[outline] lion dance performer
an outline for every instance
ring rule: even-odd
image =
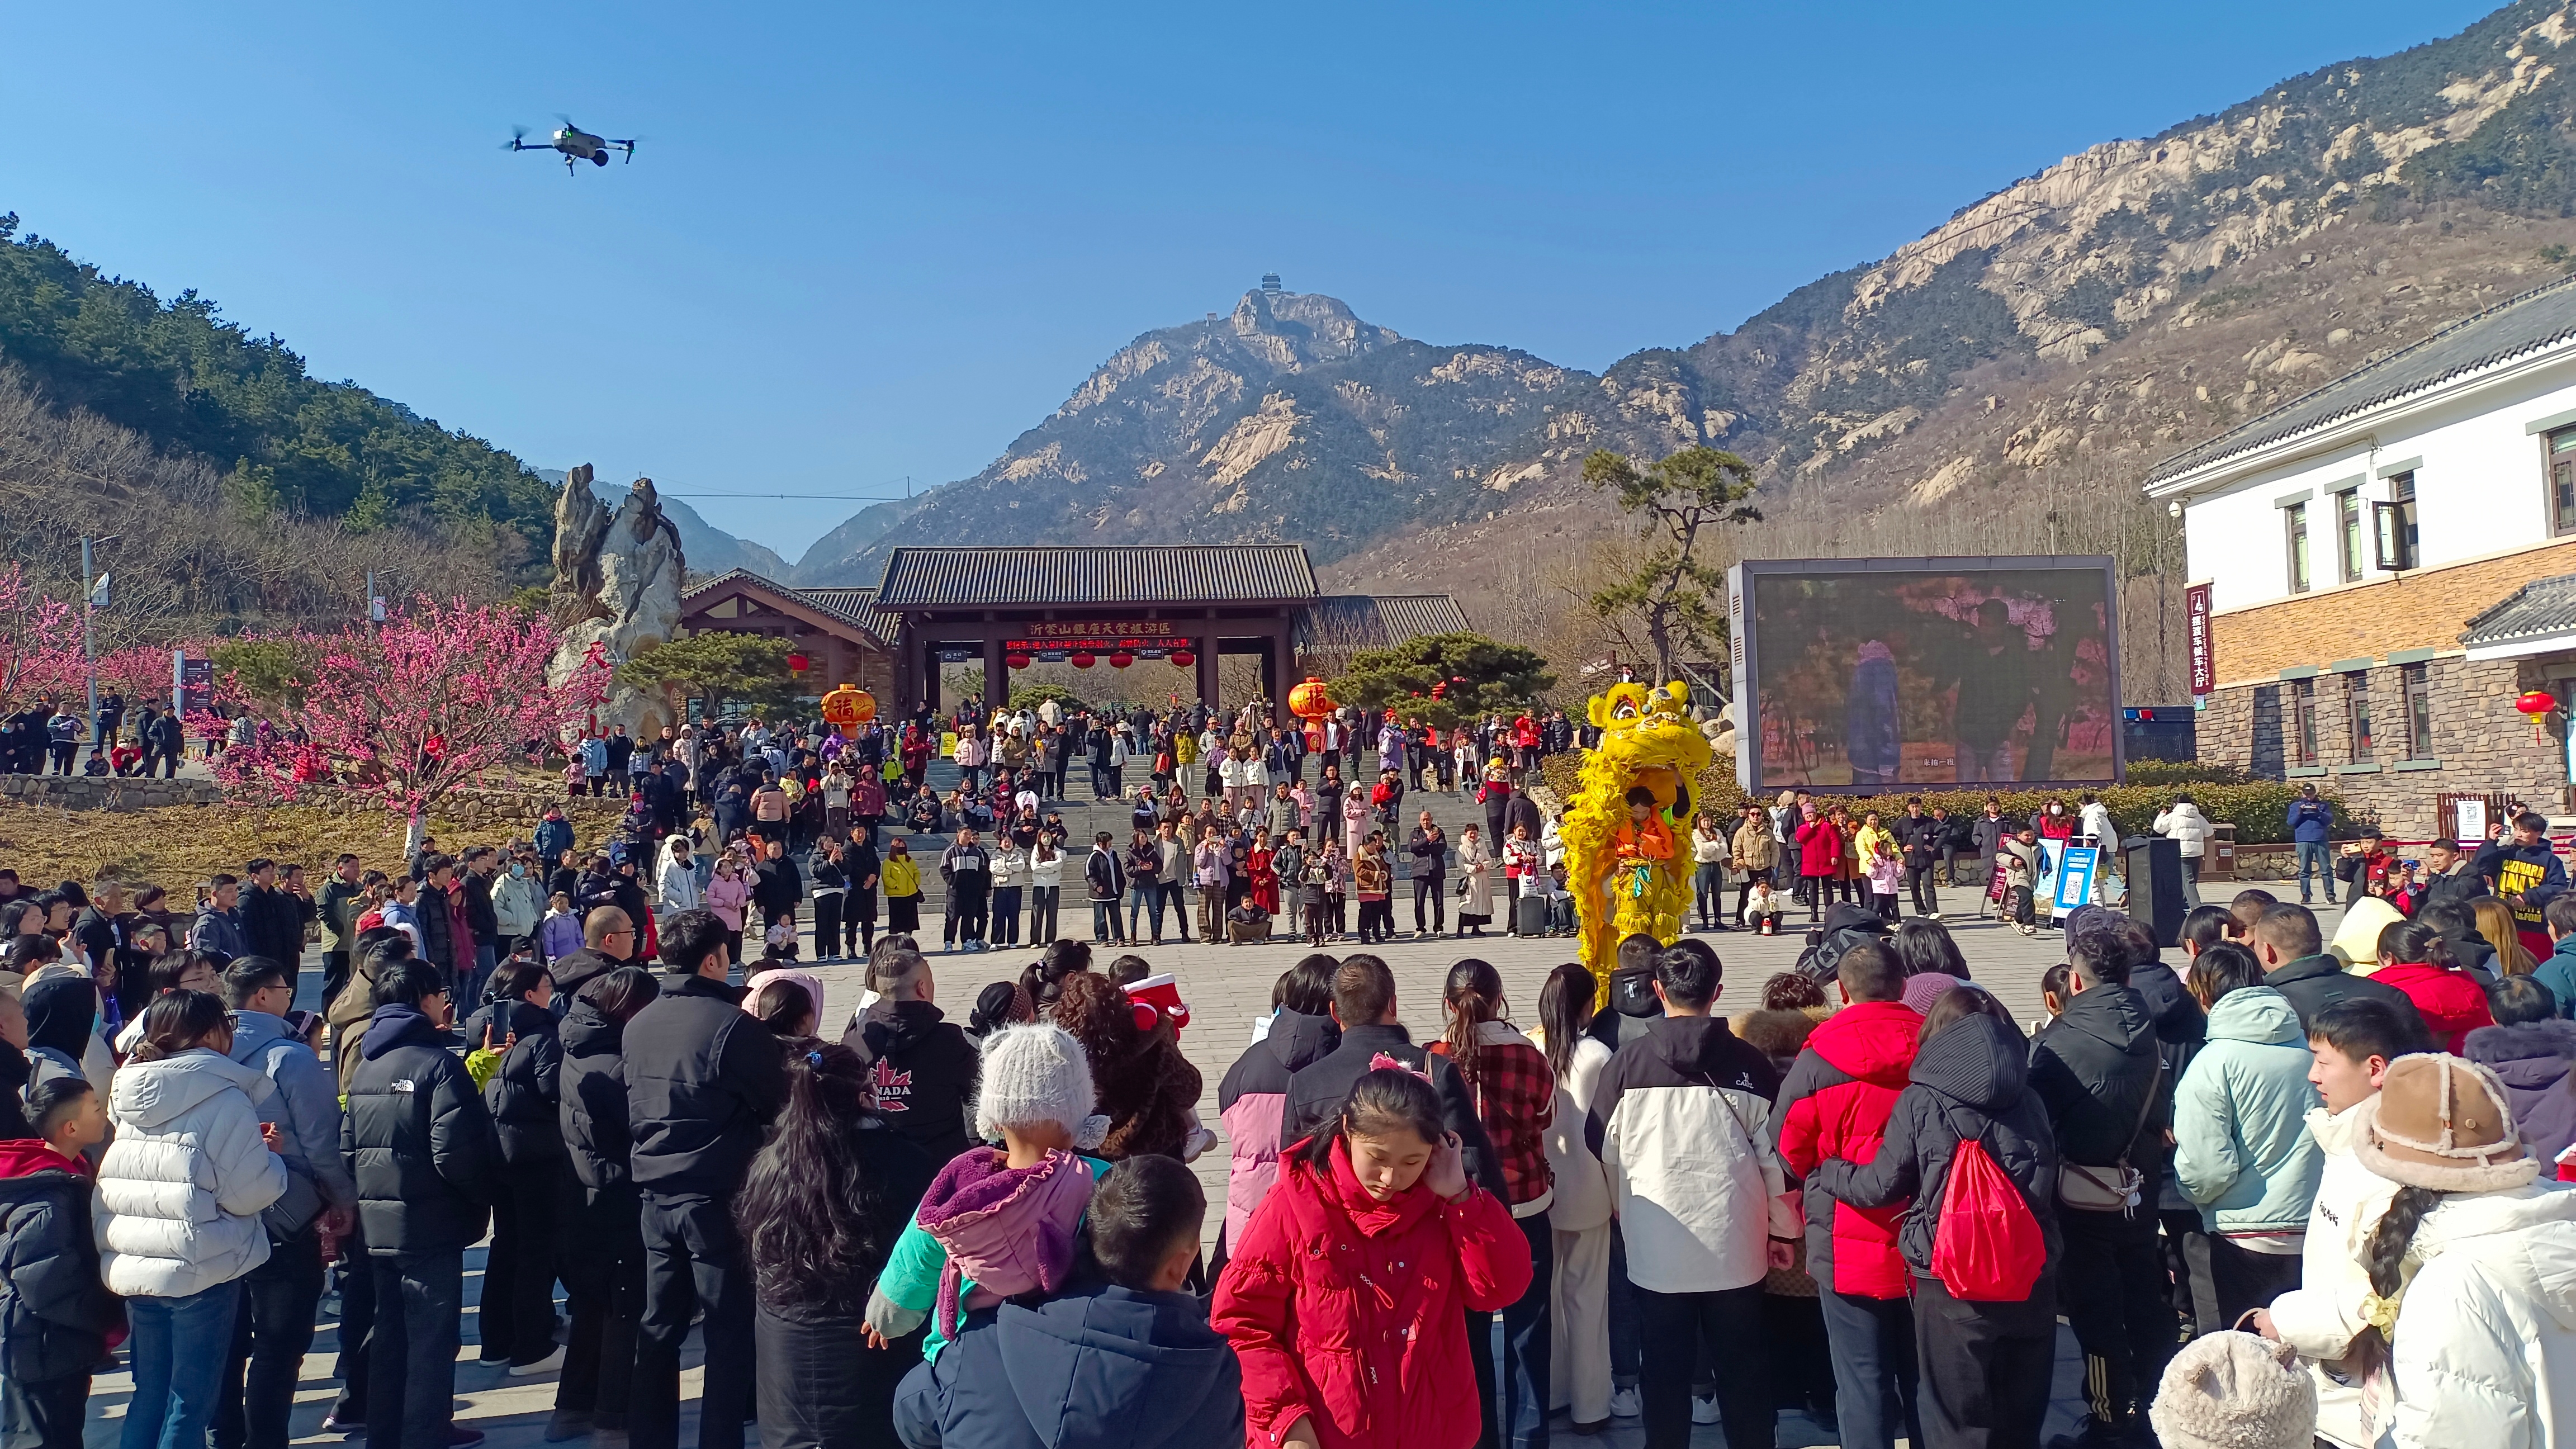
[[[1589,753],[1560,831],[1580,928],[1581,956],[1606,985],[1620,940],[1642,932],[1668,944],[1678,938],[1692,892],[1675,865],[1675,838],[1691,809],[1690,781],[1712,761],[1711,745],[1688,715],[1689,686],[1678,681],[1658,687],[1623,682],[1589,701],[1589,718],[1601,732],[1600,744]]]

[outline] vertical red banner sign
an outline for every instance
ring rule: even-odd
[[[2190,691],[2196,699],[2214,692],[2216,681],[2213,643],[2211,635],[2212,584],[2203,583],[2189,586],[2186,591],[2186,604],[2189,656]]]

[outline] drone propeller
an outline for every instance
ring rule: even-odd
[[[505,143],[501,149],[516,151],[526,149],[523,144],[528,128],[521,126],[513,126],[511,140]]]

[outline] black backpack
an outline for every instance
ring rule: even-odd
[[[1863,941],[1884,941],[1890,934],[1888,925],[1867,908],[1845,903],[1828,909],[1821,927],[1808,932],[1808,943],[1793,967],[1822,985],[1835,982],[1841,957],[1853,945]]]

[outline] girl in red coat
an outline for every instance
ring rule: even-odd
[[[2401,990],[2417,1008],[2438,1051],[2458,1054],[2469,1031],[2495,1024],[2483,985],[2456,965],[2447,940],[2426,923],[2397,920],[2383,929],[2375,947],[2380,964],[2372,979]]]
[[[1441,1101],[1427,1080],[1382,1057],[1384,1065],[1361,1076],[1336,1121],[1293,1150],[1218,1283],[1211,1322],[1231,1340],[1243,1368],[1247,1440],[1266,1449],[1468,1449],[1483,1432],[1477,1384],[1465,1333],[1465,1312],[1493,1313],[1521,1298],[1533,1277],[1529,1246],[1504,1205],[1466,1177],[1458,1137],[1443,1131]]]

